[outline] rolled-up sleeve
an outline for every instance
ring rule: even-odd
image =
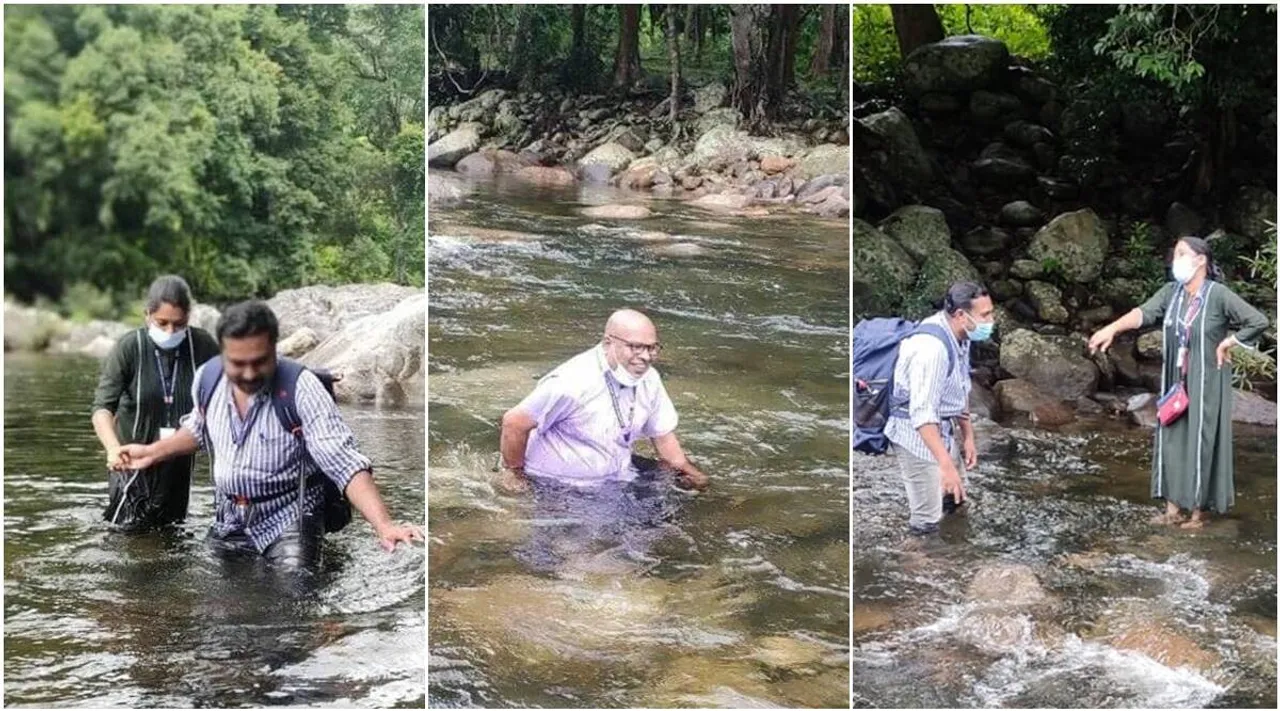
[[[101,364],[99,376],[91,411],[106,410],[114,414],[117,412],[124,391],[131,381],[132,370],[129,366],[126,349],[135,336],[132,332],[120,339]]]
[[[194,403],[191,412],[181,417],[179,423],[181,428],[190,434],[196,441],[201,451],[208,451],[204,413],[200,409],[200,402],[199,385],[204,368],[202,364],[194,373],[191,389],[191,402]]]
[[[372,461],[358,451],[354,435],[343,419],[336,404],[315,375],[305,370],[298,379],[296,396],[298,413],[302,420],[303,436],[308,453],[315,464],[342,492],[356,475],[363,470],[372,473]]]
[[[931,337],[916,345],[907,362],[906,369],[910,389],[909,396],[909,414],[912,427],[916,429],[928,424],[941,424],[939,412],[942,395],[942,387],[947,374],[947,355],[946,346],[936,339]]]

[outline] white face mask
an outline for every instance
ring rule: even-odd
[[[1186,284],[1194,277],[1196,270],[1192,257],[1182,257],[1173,259],[1172,272],[1176,281],[1182,284]]]
[[[628,387],[635,387],[641,379],[631,373],[620,363],[611,370],[611,372],[621,385]]]
[[[170,334],[157,326],[153,324],[148,327],[148,334],[150,338],[159,348],[167,350],[178,347],[183,341],[186,335],[186,328],[176,329]]]

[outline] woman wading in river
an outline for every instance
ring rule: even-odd
[[[124,335],[103,362],[93,404],[92,422],[98,438],[106,450],[108,468],[117,465],[123,443],[150,444],[175,432],[180,418],[194,408],[191,396],[194,371],[199,365],[220,354],[216,340],[206,331],[188,326],[193,297],[186,282],[178,276],[166,276],[156,279],[149,288],[145,307],[146,325]],[[183,521],[187,512],[194,456],[186,456],[164,462],[144,471],[111,472],[105,519],[121,530],[140,531]]]
[[[1203,527],[1206,511],[1225,513],[1235,501],[1232,431],[1233,392],[1230,350],[1235,344],[1252,350],[1269,324],[1267,317],[1212,277],[1220,273],[1213,264],[1208,243],[1200,238],[1184,237],[1176,243],[1173,262],[1174,279],[1142,305],[1094,334],[1089,341],[1090,351],[1108,350],[1115,335],[1162,321],[1163,337],[1162,399],[1161,416],[1166,424],[1157,424],[1151,488],[1153,498],[1164,499],[1167,510],[1152,520],[1157,523],[1193,528]],[[1174,406],[1175,397],[1163,397],[1181,385],[1185,390],[1185,412]],[[1190,520],[1185,520],[1181,510],[1190,510]],[[1234,336],[1228,335],[1229,327],[1237,330]]]

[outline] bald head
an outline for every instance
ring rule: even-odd
[[[609,367],[614,368],[620,366],[636,378],[643,376],[649,368],[652,360],[657,354],[657,331],[652,321],[641,312],[631,309],[624,309],[614,312],[608,319],[602,341]]]
[[[632,309],[624,309],[613,312],[607,321],[605,329],[605,335],[611,335],[623,339],[648,343],[656,340],[656,328],[652,321],[644,314]]]

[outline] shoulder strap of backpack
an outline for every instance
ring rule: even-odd
[[[948,372],[953,372],[957,364],[957,355],[951,338],[942,327],[936,324],[926,323],[921,323],[911,335],[922,334],[927,334],[936,338],[942,342],[947,353],[948,359]]]
[[[202,416],[206,414],[208,406],[217,386],[223,375],[223,369],[220,357],[215,357],[210,359],[203,364],[198,383],[196,404]]]
[[[272,406],[280,423],[284,429],[300,440],[304,439],[302,421],[296,405],[297,383],[305,367],[292,359],[278,358],[271,400]]]

